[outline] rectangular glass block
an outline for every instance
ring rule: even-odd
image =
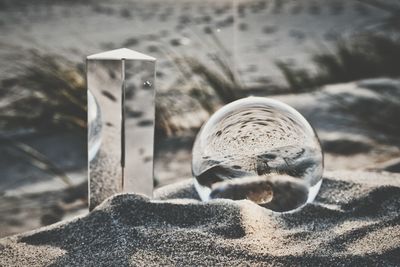
[[[155,66],[155,62],[147,61],[139,61],[127,60],[125,63],[125,132],[126,136],[125,145],[125,169],[124,176],[125,176],[123,192],[130,192],[141,193],[151,197],[154,182],[148,183],[149,180],[153,181],[154,126],[155,112],[155,92],[154,88]]]
[[[155,93],[154,88],[155,66],[155,59],[128,49],[119,49],[94,55],[88,57],[87,62],[88,108],[88,140],[89,206],[91,210],[105,199],[117,193],[128,192],[140,193],[151,197],[153,188],[153,161],[154,139],[154,122],[155,110],[154,103]]]

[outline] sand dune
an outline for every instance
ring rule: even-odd
[[[160,264],[184,266],[190,265],[207,266],[220,264],[273,266],[282,265],[300,265],[304,266],[337,265],[349,266],[360,265],[378,265],[393,266],[399,263],[400,231],[399,215],[400,207],[400,175],[383,173],[338,171],[326,173],[320,193],[315,202],[296,212],[281,214],[272,212],[247,201],[218,200],[207,203],[199,202],[190,180],[159,189],[156,194],[160,200],[150,200],[142,196],[130,194],[118,195],[109,199],[88,215],[71,221],[57,224],[21,235],[0,239],[0,266],[41,266],[45,265],[104,266],[119,266],[138,265],[155,266]]]

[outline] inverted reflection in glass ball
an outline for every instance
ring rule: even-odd
[[[260,97],[250,97],[235,101],[221,108],[205,123],[196,138],[192,153],[192,171],[195,178],[195,187],[202,200],[205,201],[216,198],[227,198],[236,200],[245,199],[251,200],[266,208],[280,212],[293,210],[300,207],[306,203],[313,201],[319,190],[322,181],[323,163],[323,155],[319,141],[313,129],[303,116],[293,108],[279,101]]]

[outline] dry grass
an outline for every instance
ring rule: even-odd
[[[332,53],[319,54],[312,56],[312,61],[317,69],[317,73],[311,73],[304,69],[296,69],[282,62],[276,62],[277,66],[282,72],[291,90],[296,92],[312,90],[326,84],[340,83],[369,78],[382,77],[400,77],[400,40],[379,35],[361,35],[348,40],[343,40],[337,43],[336,47]]]
[[[42,55],[32,51],[30,63],[19,66],[19,72],[16,76],[2,81],[2,96],[11,99],[15,99],[0,108],[0,139],[1,143],[22,152],[31,164],[58,177],[69,186],[73,185],[68,176],[54,164],[52,160],[43,155],[40,151],[19,140],[16,133],[28,134],[33,132],[38,133],[54,133],[58,131],[72,131],[86,139],[87,95],[83,68],[79,68],[64,58],[50,55]]]
[[[5,132],[16,131],[22,129],[32,129],[36,131],[76,130],[81,131],[86,129],[87,106],[86,101],[87,94],[83,68],[80,68],[63,58],[49,55],[41,55],[32,51],[32,61],[28,64],[20,66],[20,72],[15,77],[2,81],[2,89],[8,91],[18,90],[21,97],[17,98],[7,105],[0,108],[0,131]]]

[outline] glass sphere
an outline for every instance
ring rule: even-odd
[[[100,107],[92,93],[88,89],[88,146],[88,155],[89,161],[93,160],[97,153],[100,147],[101,143],[101,139],[102,121]]]
[[[235,200],[246,199],[251,200],[262,206],[275,211],[281,212],[290,211],[300,207],[309,202],[313,201],[319,190],[322,181],[323,165],[323,153],[318,139],[314,130],[302,115],[293,108],[279,101],[261,97],[249,97],[232,102],[214,113],[211,117],[202,127],[196,138],[192,152],[192,171],[195,178],[195,188],[203,201],[218,198],[227,198]]]

